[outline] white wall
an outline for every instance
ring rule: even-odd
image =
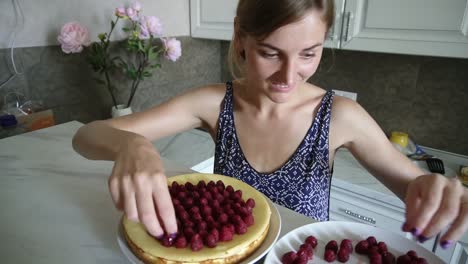
[[[62,25],[70,21],[78,21],[90,30],[91,40],[97,40],[97,34],[108,31],[110,27],[110,21],[113,17],[114,11],[117,6],[131,3],[134,1],[124,0],[120,1],[112,0],[106,0],[102,1],[96,0],[0,0],[0,48],[8,48],[12,34],[12,30],[15,24],[15,14],[13,2],[18,1],[24,13],[24,27],[18,32],[15,47],[27,47],[38,46],[57,45],[58,43],[56,39]],[[153,15],[160,18],[164,26],[164,35],[169,36],[185,36],[190,35],[189,8],[189,0],[139,0],[143,7],[142,11],[144,15]],[[118,32],[114,37],[121,38],[122,34]],[[19,19],[18,23],[21,24],[21,20]]]

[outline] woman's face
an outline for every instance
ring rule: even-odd
[[[296,91],[298,86],[314,74],[319,64],[321,58],[326,30],[326,25],[322,20],[319,13],[315,11],[311,11],[298,21],[286,25],[274,31],[265,39],[260,41],[250,36],[241,39],[241,47],[245,52],[246,81],[250,89],[258,89],[257,92],[265,94],[272,100],[279,103],[287,101],[290,96]]]

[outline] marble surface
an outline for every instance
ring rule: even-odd
[[[0,198],[2,202],[0,224],[0,232],[3,242],[0,248],[1,263],[11,264],[24,263],[52,264],[57,263],[130,263],[121,252],[117,243],[117,230],[121,213],[114,208],[107,188],[107,178],[111,171],[112,162],[86,160],[74,152],[71,145],[71,137],[82,124],[74,121],[52,127],[0,140]],[[313,222],[310,218],[303,216],[281,206],[277,206],[282,220],[281,236],[299,226]],[[168,176],[192,172],[187,167],[179,165],[164,158],[166,169]]]

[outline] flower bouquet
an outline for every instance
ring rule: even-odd
[[[58,37],[63,53],[78,53],[82,52],[84,48],[88,49],[88,54],[87,59],[94,71],[98,73],[101,77],[96,79],[97,82],[105,86],[111,95],[113,104],[116,109],[121,108],[129,108],[141,81],[152,76],[151,70],[162,66],[157,60],[162,56],[167,59],[174,62],[181,56],[181,45],[180,41],[174,38],[162,37],[163,28],[159,18],[152,16],[142,16],[140,3],[136,2],[129,7],[119,7],[115,9],[115,17],[111,22],[109,32],[98,34],[98,41],[91,43],[88,29],[77,22],[71,22],[64,24]],[[115,96],[116,90],[112,82],[111,74],[121,70],[131,81],[130,94],[126,104],[118,104]],[[128,55],[126,59],[118,55],[111,55],[109,49],[111,36],[117,24],[122,22],[126,22],[121,29],[128,35],[125,41],[125,51]]]

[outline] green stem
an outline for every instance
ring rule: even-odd
[[[138,87],[141,79],[141,75],[143,74],[145,68],[144,64],[145,65],[147,61],[147,59],[144,53],[143,55],[143,59],[139,59],[139,65],[136,79],[133,81],[131,90],[130,97],[127,103],[127,107],[131,107],[130,106],[135,94]]]
[[[105,72],[106,81],[106,85],[111,96],[112,97],[113,103],[115,107],[116,108],[117,108],[117,104],[116,100],[112,91],[112,87],[110,81],[109,75],[107,69]]]

